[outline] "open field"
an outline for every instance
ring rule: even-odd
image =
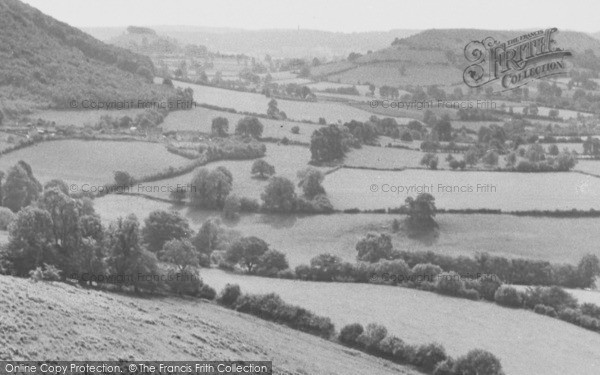
[[[487,350],[499,357],[506,373],[513,375],[543,374],[547,375],[586,374],[600,371],[600,360],[596,349],[600,344],[600,335],[565,322],[536,314],[530,311],[504,308],[489,302],[473,301],[438,295],[433,293],[397,287],[363,284],[324,283],[264,278],[229,274],[214,269],[201,272],[205,281],[219,289],[227,283],[238,283],[243,291],[254,293],[278,293],[284,300],[300,305],[331,318],[338,328],[354,322],[366,323],[375,322],[386,326],[389,334],[395,334],[411,343],[440,342],[452,356],[463,354],[472,349],[479,348]]]
[[[348,166],[373,168],[394,169],[408,167],[421,167],[420,162],[423,157],[426,153],[421,151],[403,149],[388,147],[363,146],[361,149],[354,149],[347,153],[343,163]],[[446,159],[448,153],[437,153],[439,161],[438,168],[445,169],[450,168]],[[409,147],[420,147],[418,142],[408,143]],[[463,158],[462,154],[452,154],[456,159],[460,160]]]
[[[358,84],[366,82],[370,82],[379,87],[383,85],[395,86],[416,85],[449,85],[462,81],[462,71],[456,68],[447,65],[439,64],[432,64],[420,65],[406,64],[404,74],[401,74],[400,69],[402,64],[395,62],[379,62],[366,65],[362,65],[350,70],[330,75],[328,79],[333,81],[337,81],[348,84]]]
[[[312,83],[307,85],[311,90],[316,91],[321,91],[326,89],[349,88],[353,86],[353,85],[349,84],[335,83],[337,82],[319,81],[321,82]],[[354,85],[360,94],[364,96],[368,93],[370,93],[368,85]]]
[[[63,125],[67,126],[72,125],[79,127],[87,125],[93,126],[100,121],[102,116],[121,117],[128,116],[133,119],[145,110],[143,109],[132,108],[134,109],[110,110],[47,110],[33,113],[29,117],[33,120],[41,119],[49,122],[53,122],[57,125]]]
[[[578,160],[578,161],[574,168],[576,170],[594,174],[599,175],[600,175],[600,160]]]
[[[310,151],[307,147],[299,146],[287,146],[272,144],[266,144],[267,150],[264,160],[275,167],[275,174],[297,182],[297,172],[308,167],[308,163],[311,156]],[[239,196],[249,197],[260,200],[260,196],[269,180],[264,180],[253,178],[251,171],[252,165],[256,160],[225,160],[211,163],[205,166],[205,168],[213,169],[222,166],[226,167],[233,175],[233,193]],[[187,174],[169,179],[157,181],[145,184],[143,189],[147,190],[146,186],[153,187],[185,185],[190,183],[193,178],[195,171]],[[163,198],[169,198],[169,192],[157,192],[149,194],[151,195]]]
[[[198,299],[170,297],[164,298],[143,298],[87,289],[60,283],[32,283],[25,279],[0,276],[0,333],[0,359],[13,361],[32,360],[105,360],[109,358],[129,360],[155,361],[160,358],[176,361],[209,361],[230,359],[241,360],[273,360],[274,373],[287,374],[351,374],[360,375],[368,373],[418,375],[414,370],[388,362],[325,340],[247,315],[238,313]]]
[[[229,121],[229,133],[233,134],[238,121],[246,115],[213,110],[200,107],[196,107],[188,111],[178,111],[169,114],[161,125],[164,131],[198,131],[210,134],[212,121],[215,117],[226,117]],[[286,137],[290,140],[309,143],[312,133],[321,126],[315,124],[273,120],[260,118],[260,122],[264,125],[263,137],[272,137],[281,139]],[[291,128],[297,125],[300,129],[299,134],[291,134]]]
[[[70,183],[85,184],[101,184],[113,182],[114,171],[121,170],[129,172],[133,177],[140,177],[166,169],[170,166],[177,167],[188,162],[185,158],[169,153],[162,144],[141,142],[99,141],[67,140],[45,142],[10,153],[0,157],[0,170],[6,171],[21,159],[31,165],[35,177],[43,183],[56,178],[62,179]]]
[[[472,256],[478,252],[485,252],[510,258],[527,258],[575,264],[588,252],[600,256],[600,235],[597,230],[600,220],[596,218],[581,218],[573,219],[518,217],[509,215],[463,214],[437,214],[436,219],[440,227],[438,238],[429,243],[409,238],[400,232],[392,234],[394,248],[412,251],[432,251],[443,254]],[[291,265],[308,264],[311,258],[322,253],[329,252],[347,261],[356,261],[355,245],[361,237],[370,232],[390,233],[392,219],[404,217],[397,215],[373,214],[340,214],[309,216],[294,216],[253,214],[243,216],[236,222],[223,221],[224,225],[246,236],[256,235],[269,243],[272,247],[285,252]],[[121,216],[133,213],[142,221],[154,210],[177,210],[190,221],[192,228],[197,230],[206,219],[222,217],[220,212],[195,210],[139,197],[109,195],[95,200],[95,208],[106,224]],[[573,235],[565,237],[565,231]]]
[[[308,120],[316,122],[322,117],[326,119],[328,123],[332,123],[340,121],[347,122],[353,119],[364,121],[368,120],[371,115],[369,112],[358,109],[337,103],[309,102],[285,100],[278,100],[278,105],[279,109],[285,112],[288,118],[296,120]],[[178,87],[191,87],[194,91],[194,100],[199,103],[204,103],[229,108],[234,108],[238,111],[266,114],[268,103],[271,99],[261,94],[235,91],[174,81],[174,84]]]
[[[409,170],[397,172],[349,169],[341,169],[327,176],[323,186],[329,192],[330,200],[336,209],[380,209],[400,206],[408,195],[414,197],[421,192],[433,193],[438,208],[451,209],[500,209],[508,211],[537,210],[568,210],[573,209],[588,210],[592,208],[600,209],[600,179],[573,172],[537,173],[452,171]],[[405,186],[404,190],[396,189],[399,193],[393,192],[396,186]],[[412,185],[412,190],[407,194],[406,192]]]

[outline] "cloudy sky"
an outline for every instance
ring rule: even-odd
[[[398,0],[23,0],[57,19],[78,27],[117,26],[137,25],[142,26],[165,25],[180,25],[241,28],[246,29],[297,28],[347,32],[401,29],[456,28],[509,29],[531,29],[557,27],[562,30],[573,30],[591,32],[600,31],[600,23],[596,20],[600,10],[600,2],[593,0],[554,1],[540,0],[493,0],[418,0],[414,1]]]

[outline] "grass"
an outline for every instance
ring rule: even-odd
[[[476,348],[488,350],[501,359],[505,373],[513,375],[528,375],[534,373],[552,375],[587,373],[594,368],[600,368],[600,358],[596,354],[596,348],[600,343],[600,335],[561,321],[536,314],[529,311],[504,308],[491,303],[469,301],[406,288],[361,284],[323,283],[289,280],[276,280],[257,277],[227,274],[219,270],[203,270],[203,279],[218,289],[229,283],[238,283],[243,291],[251,293],[277,292],[285,301],[303,306],[319,314],[329,316],[338,327],[355,322],[377,322],[387,327],[389,334],[395,334],[408,342],[421,344],[435,341],[441,343],[452,356],[460,355]]]
[[[246,115],[243,115],[213,110],[200,107],[196,107],[188,111],[178,111],[169,114],[161,125],[164,131],[198,131],[210,134],[212,121],[215,117],[226,117],[229,121],[229,133],[234,133],[237,122]],[[272,137],[281,139],[286,137],[290,140],[309,143],[312,133],[321,126],[315,124],[273,120],[260,118],[260,122],[264,125],[263,137]],[[291,128],[297,125],[300,129],[299,134],[291,134]]]
[[[231,359],[253,361],[260,360],[273,361],[274,374],[318,374],[325,373],[334,375],[366,373],[418,375],[414,370],[343,347],[338,344],[247,315],[238,313],[198,299],[169,297],[157,298],[145,298],[82,288],[61,283],[32,283],[27,280],[0,275],[0,357],[12,361],[64,360],[81,359],[98,361],[113,358],[128,360],[154,361],[158,358],[182,361],[203,361]]]
[[[391,169],[395,169],[407,167],[421,167],[420,162],[423,157],[426,153],[421,151],[403,149],[387,147],[364,146],[360,149],[355,149],[346,154],[346,158],[344,160],[344,164],[348,166],[374,168]],[[448,153],[437,153],[439,161],[438,167],[441,169],[448,169],[449,166],[446,160]],[[420,146],[418,142],[412,142],[408,143],[400,142],[395,142],[415,148]],[[462,154],[452,154],[458,160],[462,160]]]
[[[272,144],[266,144],[267,148],[267,152],[264,160],[275,167],[275,171],[276,175],[285,177],[297,183],[297,172],[308,167],[311,155],[308,147],[296,146],[287,146]],[[260,200],[260,196],[269,180],[264,180],[253,178],[251,171],[252,165],[256,160],[240,160],[232,161],[226,160],[207,164],[206,168],[213,169],[220,166],[224,166],[231,171],[234,180],[233,185],[233,193],[238,195],[252,198]],[[193,177],[195,172],[165,180],[162,180],[142,185],[144,186],[155,187],[184,185],[190,183]],[[163,198],[168,198],[169,192],[158,192],[151,195]]]
[[[595,174],[600,175],[600,160],[578,160],[578,162],[574,168],[576,170],[583,171],[583,172]]]
[[[399,172],[347,169],[341,169],[327,176],[323,186],[329,193],[332,204],[338,209],[377,209],[401,206],[407,196],[415,196],[420,192],[432,193],[436,199],[436,207],[447,209],[499,209],[507,211],[540,210],[600,209],[600,179],[572,172],[552,173],[536,173],[449,171],[409,170]],[[384,191],[392,189],[385,185],[394,186],[414,186],[413,191],[407,194],[405,190],[398,193]],[[477,191],[478,186],[484,187],[491,184],[496,187],[495,191],[481,189]],[[473,191],[467,192],[469,185]],[[372,185],[376,191],[371,191]]]
[[[20,160],[23,160],[31,165],[35,177],[43,183],[52,179],[59,178],[71,183],[84,184],[102,184],[112,182],[114,171],[119,170],[127,171],[135,177],[139,177],[163,170],[171,166],[176,167],[185,164],[188,160],[179,156],[169,153],[162,144],[139,142],[98,141],[68,140],[60,140],[41,143],[34,146],[25,148],[0,157],[0,170],[6,171]]]
[[[369,112],[358,109],[337,103],[325,102],[306,102],[298,101],[278,100],[278,108],[286,113],[288,118],[296,120],[309,120],[314,122],[318,122],[319,118],[323,117],[330,123],[339,121],[347,122],[353,119],[364,121],[368,120],[371,115]],[[194,91],[194,100],[199,103],[204,103],[229,108],[233,108],[241,112],[249,112],[266,114],[268,103],[271,99],[261,94],[235,91],[174,81],[174,84],[178,87],[191,87]]]

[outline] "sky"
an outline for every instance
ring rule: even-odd
[[[537,29],[557,27],[561,30],[572,30],[588,32],[600,32],[600,23],[596,17],[600,12],[600,2],[596,0],[573,0],[569,1],[543,0],[451,0],[418,0],[414,1],[398,0],[22,0],[51,16],[76,27],[105,27],[175,25],[240,28],[245,29],[307,29],[343,32],[382,31],[394,29],[463,28],[496,29]]]

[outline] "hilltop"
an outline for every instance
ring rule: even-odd
[[[32,283],[28,280],[0,275],[0,346],[0,360],[38,360],[42,359],[63,360],[106,360],[110,359],[147,360],[273,360],[276,374],[352,374],[361,375],[369,373],[418,375],[418,372],[322,339],[221,307],[203,300],[171,297],[155,298],[150,299],[86,289],[61,283]]]
[[[119,35],[113,37],[108,40],[109,44],[130,50],[136,53],[147,55],[162,54],[172,54],[180,52],[181,48],[176,40],[166,36],[160,35],[154,30],[150,28],[146,28],[130,26],[126,31]]]
[[[38,10],[17,0],[3,0],[0,4],[0,107],[7,116],[28,111],[34,108],[67,108],[70,101],[74,99],[86,99],[111,101],[136,98],[153,99],[164,96],[166,88],[155,86],[150,83],[154,73],[154,66],[149,58],[118,47],[107,45],[81,31],[44,14]]]

